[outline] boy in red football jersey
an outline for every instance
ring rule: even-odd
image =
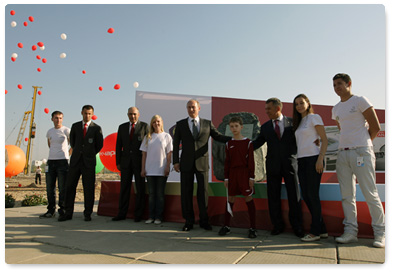
[[[231,118],[229,123],[230,129],[233,134],[233,138],[226,143],[226,154],[224,170],[225,174],[225,179],[224,184],[228,191],[228,200],[231,211],[237,194],[245,196],[245,200],[248,210],[250,221],[250,226],[248,238],[257,238],[256,223],[256,211],[254,202],[252,196],[254,193],[255,166],[254,159],[254,152],[251,140],[242,136],[241,131],[243,127],[243,122],[240,116],[236,116]],[[230,214],[228,211],[228,203],[225,212],[225,221],[224,226],[219,230],[219,235],[225,235],[230,233]]]

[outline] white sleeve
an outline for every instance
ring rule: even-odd
[[[141,143],[140,150],[146,152],[147,152],[148,145],[146,143],[147,138],[146,135]]]
[[[362,113],[368,109],[369,108],[373,106],[367,98],[363,96],[361,96],[360,98],[359,96],[358,104],[358,108],[361,112]]]
[[[322,118],[319,116],[321,115],[315,114],[311,116],[313,117],[311,121],[313,126],[316,127],[314,126],[320,125],[324,125]]]

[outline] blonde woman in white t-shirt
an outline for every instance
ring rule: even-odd
[[[160,224],[163,220],[163,215],[165,199],[165,187],[170,171],[170,167],[173,147],[172,144],[172,139],[169,133],[164,132],[162,118],[158,115],[154,115],[151,120],[148,134],[146,135],[141,144],[140,149],[142,152],[142,165],[141,176],[147,178],[149,193],[149,218],[146,222],[147,224],[151,223]]]
[[[312,217],[310,232],[300,239],[303,241],[315,241],[329,237],[322,217],[319,193],[321,178],[324,167],[324,156],[327,150],[328,142],[322,118],[318,114],[314,114],[312,106],[307,96],[303,94],[299,94],[293,101],[293,129],[294,127],[297,146],[298,170],[298,175],[304,201],[309,209]],[[319,144],[319,139],[321,140]]]

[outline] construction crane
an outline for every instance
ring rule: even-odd
[[[17,139],[16,144],[16,146],[20,147],[22,142],[26,127],[28,121],[30,116],[30,124],[28,141],[26,153],[26,164],[24,170],[24,174],[28,174],[29,172],[29,165],[30,156],[32,149],[33,145],[33,141],[35,137],[36,125],[34,121],[35,106],[37,94],[37,90],[43,87],[36,86],[32,86],[34,89],[33,95],[32,110],[30,111],[25,111],[24,116]]]

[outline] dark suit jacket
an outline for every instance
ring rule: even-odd
[[[131,144],[129,138],[129,127],[130,121],[124,123],[119,126],[118,131],[116,145],[116,164],[121,166],[121,168],[128,168],[130,164],[130,160],[132,160],[133,164],[138,164],[141,166],[142,153],[140,150],[141,143],[145,136],[148,132],[148,126],[146,123],[139,121],[136,123],[133,138]]]
[[[225,143],[231,139],[231,137],[224,136],[216,129],[210,120],[200,118],[200,129],[198,139],[195,141],[188,125],[188,118],[186,118],[177,122],[173,140],[173,164],[180,163],[180,168],[181,172],[185,172],[192,171],[195,164],[197,170],[201,172],[208,171],[209,167],[208,157],[208,141],[210,136],[216,140]],[[179,146],[182,142],[182,150],[181,159],[179,156]]]
[[[268,174],[279,174],[281,170],[281,167],[287,172],[293,171],[294,173],[297,169],[297,160],[296,156],[297,152],[296,140],[292,126],[292,118],[286,117],[284,115],[284,131],[280,141],[274,131],[272,119],[268,121],[261,126],[260,133],[256,140],[253,141],[254,149],[258,148],[267,142],[266,169]]]
[[[83,129],[82,120],[73,124],[71,128],[70,135],[70,145],[72,149],[72,154],[70,160],[70,167],[76,166],[82,156],[84,163],[87,168],[95,168],[96,164],[96,154],[102,149],[103,145],[103,137],[101,127],[92,121],[88,128],[87,133],[85,137],[83,137]]]

